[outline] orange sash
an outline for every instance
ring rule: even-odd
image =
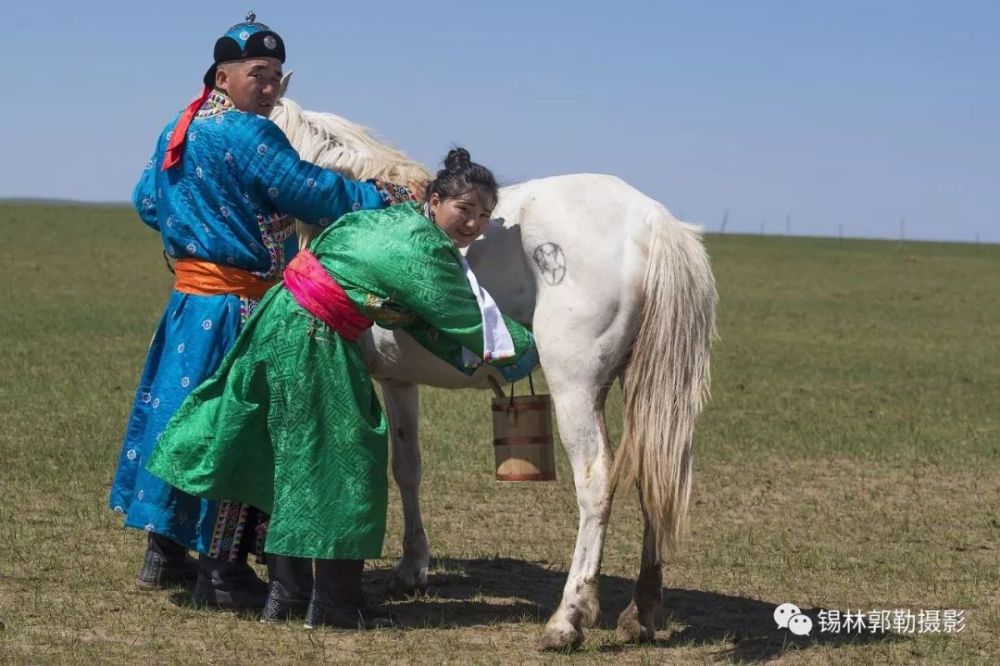
[[[184,293],[196,295],[212,295],[229,294],[256,299],[262,298],[269,288],[278,282],[274,280],[265,280],[251,272],[206,261],[193,259],[178,259],[174,266],[175,278],[175,290]]]

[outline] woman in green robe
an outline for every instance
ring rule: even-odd
[[[471,359],[485,358],[512,380],[528,374],[538,361],[533,338],[523,326],[497,314],[491,298],[476,294],[459,250],[480,235],[497,200],[497,183],[489,170],[471,161],[465,149],[453,149],[427,191],[426,202],[347,214],[329,227],[285,270],[284,283],[269,291],[217,371],[188,397],[167,427],[147,466],[153,473],[189,494],[215,499],[237,499],[271,514],[265,546],[272,583],[264,620],[278,620],[306,610],[306,626],[326,625],[354,627],[386,626],[392,619],[366,606],[360,589],[364,559],[380,557],[385,530],[387,497],[387,423],[355,338],[373,322],[385,328],[404,328],[441,358],[462,367]],[[316,561],[314,584],[309,558]]]

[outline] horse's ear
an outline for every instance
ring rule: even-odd
[[[279,88],[279,93],[278,97],[279,99],[285,96],[286,94],[289,82],[294,72],[293,71],[289,71],[282,76]]]

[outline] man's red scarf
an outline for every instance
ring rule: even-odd
[[[210,86],[205,86],[203,93],[189,104],[179,118],[173,130],[165,155],[162,166],[162,170],[166,171],[180,162],[183,155],[187,132],[190,124],[203,104],[207,99],[212,90]]]

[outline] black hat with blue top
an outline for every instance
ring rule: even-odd
[[[234,25],[221,37],[216,42],[214,50],[214,62],[205,74],[204,82],[207,87],[214,87],[216,69],[219,64],[253,57],[268,57],[275,58],[283,64],[285,60],[285,48],[281,37],[266,25],[257,22],[255,12],[249,11],[244,22]]]

